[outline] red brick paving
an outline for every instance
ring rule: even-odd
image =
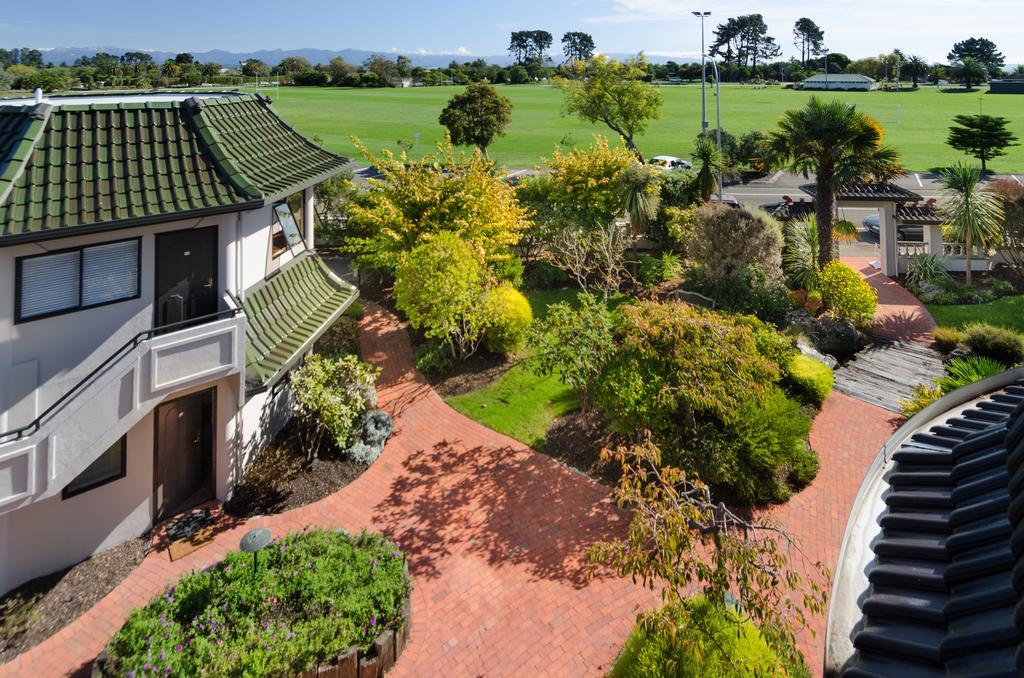
[[[409,557],[414,582],[412,640],[392,674],[398,676],[602,675],[610,666],[633,623],[636,611],[656,604],[655,594],[604,572],[591,577],[583,556],[593,542],[622,534],[628,517],[611,503],[607,489],[512,440],[479,425],[450,409],[413,369],[411,345],[403,327],[390,315],[370,304],[361,339],[364,356],[384,369],[379,386],[381,405],[395,416],[397,429],[380,459],[356,481],[320,502],[276,516],[222,524],[214,543],[172,564],[163,549],[155,549],[129,578],[82,616],[49,639],[0,668],[0,676],[62,676],[85,670],[132,609],[145,603],[183,573],[222,558],[250,528],[268,526],[277,534],[300,530],[309,525],[381,530],[398,540]]]
[[[931,332],[936,326],[934,319],[920,301],[894,280],[884,275],[871,265],[872,257],[844,257],[842,261],[855,269],[878,293],[878,307],[875,318],[874,333],[879,336],[927,344],[931,344]]]
[[[357,481],[320,502],[281,515],[224,525],[213,544],[171,564],[163,550],[153,551],[129,578],[80,618],[37,647],[0,668],[0,676],[64,676],[85,669],[133,608],[142,605],[184,572],[216,560],[235,547],[243,532],[264,525],[278,533],[300,530],[308,525],[379,529],[397,539],[408,554],[414,580],[412,641],[393,672],[397,676],[433,675],[440,669],[450,676],[553,675],[568,676],[604,674],[614,659],[638,609],[656,605],[655,595],[605,573],[590,577],[583,556],[590,543],[622,533],[628,517],[611,504],[607,489],[450,410],[413,368],[412,349],[406,330],[390,315],[369,303],[361,339],[364,358],[383,367],[379,388],[381,405],[396,417],[397,430],[380,459]],[[849,511],[869,464],[895,428],[891,412],[835,392],[825,403],[811,430],[811,442],[822,463],[816,481],[788,502],[765,513],[798,539],[803,553],[790,556],[806,574],[815,560],[831,568],[836,562]],[[926,342],[935,321],[907,291],[870,268],[869,259],[846,259],[879,291],[878,332],[899,338]],[[813,670],[822,664],[825,618],[812,618],[811,633],[802,634],[799,644]]]

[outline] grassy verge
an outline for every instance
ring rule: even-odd
[[[982,322],[1008,328],[1024,334],[1024,295],[1004,297],[985,304],[961,305],[928,305],[927,307],[938,325],[960,328],[972,322]]]
[[[537,449],[543,449],[546,432],[553,419],[578,409],[578,403],[571,389],[560,382],[557,375],[540,376],[530,371],[527,355],[492,384],[477,391],[447,399],[448,404],[459,412],[484,425]],[[577,292],[572,290],[526,292],[536,319],[546,317],[548,306],[562,301],[575,302]]]

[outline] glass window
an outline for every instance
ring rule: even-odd
[[[284,202],[276,205],[274,209],[277,220],[281,227],[287,244],[289,248],[303,245],[304,241],[301,230],[288,203]]]
[[[20,278],[18,282],[20,291],[19,318],[29,318],[48,315],[79,307],[80,269],[79,251],[74,251],[27,258],[20,261]]]
[[[139,297],[140,238],[18,259],[17,304],[17,321],[23,321],[132,298]]]
[[[124,435],[64,488],[62,495],[64,499],[79,494],[124,477],[126,473],[126,438]]]
[[[286,200],[298,228],[299,232],[303,232],[304,228],[304,212],[305,202],[304,193],[300,191],[289,196]]]
[[[100,246],[83,249],[82,274],[82,306],[88,306],[133,297],[139,292],[139,250],[137,241],[124,241]]]

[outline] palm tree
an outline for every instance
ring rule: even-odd
[[[718,189],[719,176],[728,168],[728,163],[723,153],[718,150],[715,142],[708,136],[702,136],[698,137],[692,157],[695,162],[700,163],[701,167],[697,175],[694,185],[702,202],[707,202]]]
[[[940,178],[944,188],[944,200],[940,209],[956,237],[964,243],[966,260],[966,282],[969,287],[972,282],[972,247],[975,243],[984,247],[988,247],[996,243],[999,237],[1004,214],[1002,199],[994,192],[983,190],[981,183],[981,169],[976,166],[959,163],[940,172]]]
[[[897,152],[893,148],[883,145],[884,130],[877,121],[858,111],[854,105],[838,101],[825,102],[817,97],[812,97],[804,108],[787,111],[779,121],[777,130],[771,133],[768,142],[768,156],[774,165],[787,167],[806,176],[815,175],[815,209],[818,232],[819,266],[823,267],[833,259],[832,245],[836,215],[836,195],[844,186],[871,178],[886,181],[902,174]]]
[[[624,210],[628,217],[634,233],[639,233],[643,226],[656,217],[660,206],[661,172],[649,166],[637,163],[630,166],[621,173],[618,180],[619,186],[624,202]]]
[[[903,64],[903,70],[912,78],[913,88],[918,89],[918,80],[927,77],[929,66],[926,60],[922,57],[917,55],[913,55]]]

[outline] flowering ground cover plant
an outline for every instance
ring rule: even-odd
[[[399,627],[408,590],[403,553],[381,535],[365,533],[356,537],[339,532],[317,531],[289,535],[274,541],[261,552],[254,572],[252,554],[232,552],[221,562],[183,577],[143,608],[135,610],[96,661],[102,675],[131,676],[291,676],[321,664],[327,664],[349,648],[367,649],[382,630]]]

